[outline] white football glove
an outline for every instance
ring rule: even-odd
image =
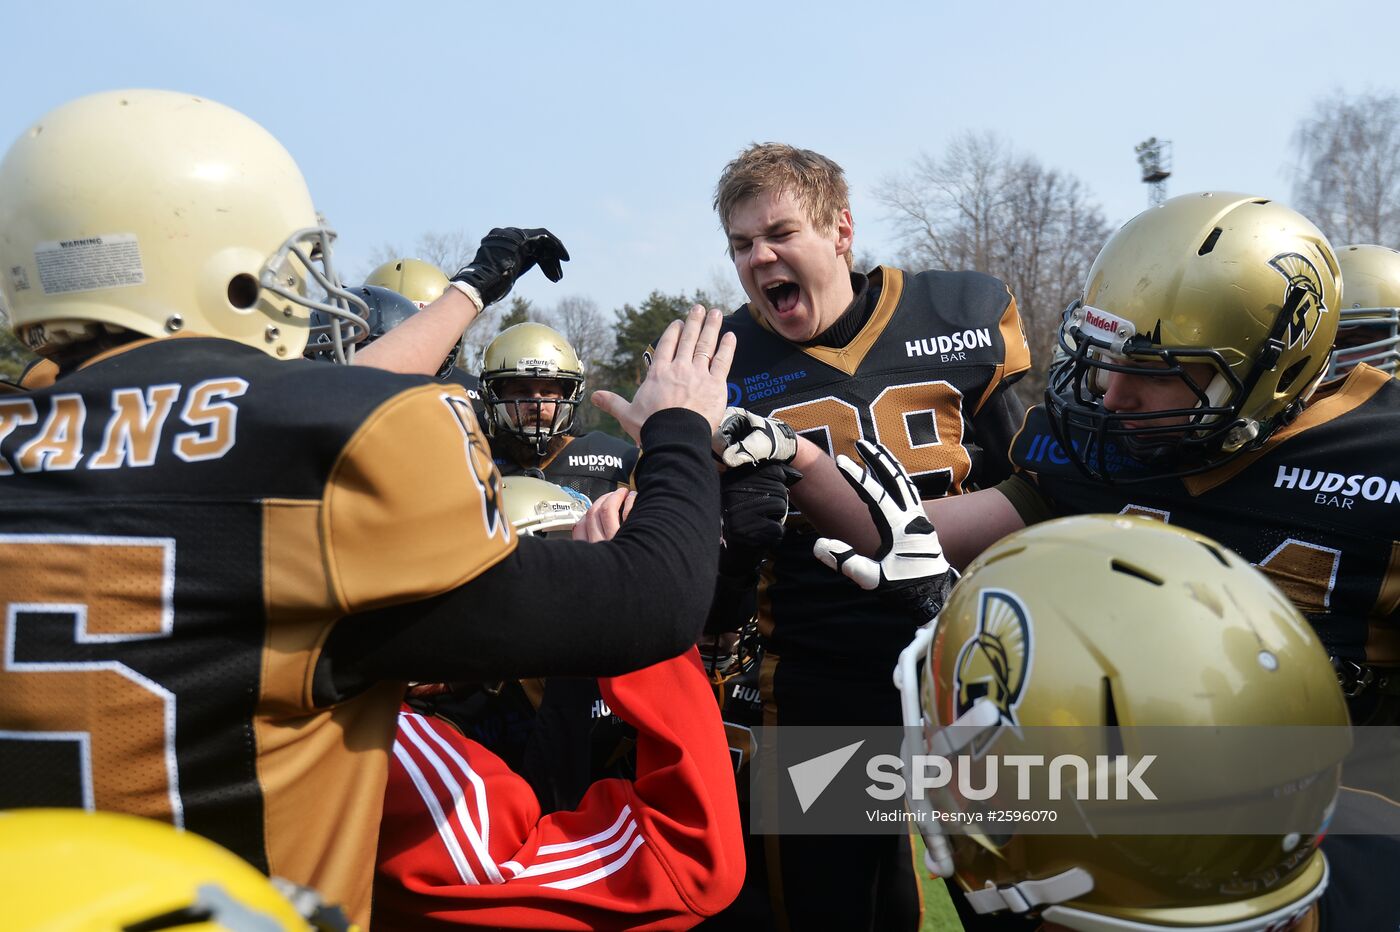
[[[713,440],[713,448],[725,465],[732,468],[773,462],[790,463],[796,455],[797,445],[795,433],[789,425],[777,419],[767,418],[737,407],[728,407]]]
[[[863,469],[843,454],[836,459],[839,468],[867,506],[882,540],[878,561],[862,556],[844,542],[821,537],[814,545],[814,555],[829,568],[838,570],[865,590],[873,590],[924,620],[934,618],[958,576],[945,558],[935,528],[925,515],[918,490],[903,468],[883,446],[857,440],[857,449],[867,465]]]

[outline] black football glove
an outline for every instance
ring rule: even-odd
[[[544,228],[526,229],[509,227],[492,229],[483,239],[472,262],[455,273],[451,279],[470,285],[481,297],[484,306],[500,301],[509,293],[516,280],[537,264],[550,281],[557,282],[562,278],[561,262],[569,260],[569,254],[561,241]]]
[[[877,591],[882,598],[924,622],[936,617],[958,576],[946,560],[935,529],[924,512],[918,490],[901,466],[885,447],[862,440],[855,444],[867,467],[863,469],[846,456],[838,456],[837,463],[848,483],[852,485],[868,508],[882,539],[877,561],[857,554],[848,544],[821,537],[814,546],[814,555],[827,566],[840,571],[864,589]]]
[[[724,555],[721,561],[721,572],[739,570],[729,575],[745,575],[754,569],[766,553],[779,543],[783,535],[783,524],[788,512],[788,487],[803,478],[799,471],[784,463],[769,463],[759,466],[749,466],[726,471],[721,478],[721,506],[723,522]]]
[[[758,568],[765,556],[782,538],[784,521],[788,512],[788,487],[801,479],[801,472],[785,464],[773,463],[727,470],[721,477],[722,543],[717,584],[706,628],[707,633],[738,630],[751,618],[754,610],[754,590],[758,581]]]

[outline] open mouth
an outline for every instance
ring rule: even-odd
[[[800,295],[800,290],[797,284],[790,282],[781,282],[764,288],[765,296],[772,306],[778,313],[783,314],[791,311],[797,305]]]

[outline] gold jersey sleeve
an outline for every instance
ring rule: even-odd
[[[345,613],[435,596],[471,580],[507,556],[516,547],[516,538],[501,507],[501,481],[467,395],[460,387],[433,384],[413,388],[390,399],[372,415],[346,445],[327,482],[321,516],[323,552],[330,588]]]

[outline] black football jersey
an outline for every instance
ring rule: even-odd
[[[83,807],[126,812],[170,822],[211,838],[264,871],[307,883],[366,923],[377,827],[402,684],[380,683],[330,708],[317,704],[312,690],[327,633],[347,613],[434,596],[480,574],[512,551],[517,541],[498,506],[499,481],[462,389],[371,369],[272,359],[261,351],[224,340],[181,337],[133,343],[101,356],[45,388],[0,399],[0,619],[8,646],[0,677],[0,806]]]
[[[540,469],[548,481],[583,494],[590,503],[603,495],[630,484],[639,454],[638,448],[630,442],[596,431],[580,436],[569,436],[562,447],[537,465],[522,465],[508,457],[496,455],[495,462],[502,475],[517,475],[531,468]]]
[[[872,315],[846,347],[798,346],[779,337],[745,306],[726,318],[725,328],[739,338],[728,386],[730,404],[780,418],[828,453],[856,457],[854,442],[861,438],[882,442],[904,466],[926,500],[995,484],[1010,473],[1008,445],[1021,418],[1020,406],[1006,389],[1031,363],[1015,303],[1002,281],[979,273],[934,271],[911,274],[883,267],[870,274],[870,287],[881,289]],[[822,565],[811,555],[816,532],[794,515],[762,583],[758,608],[766,649],[788,662],[798,658],[866,670],[871,677],[887,679],[898,654],[912,636],[915,620],[894,614],[873,596]]]
[[[1012,449],[1019,477],[1034,482],[1055,514],[1130,513],[1151,516],[1204,534],[1231,548],[1268,575],[1311,622],[1329,653],[1349,661],[1400,665],[1400,463],[1394,454],[1400,431],[1400,383],[1374,368],[1359,365],[1339,388],[1308,404],[1299,418],[1267,441],[1261,449],[1238,456],[1204,475],[1119,485],[1092,482],[1081,475],[1054,440],[1042,407],[1032,409]],[[1125,471],[1142,467],[1109,449],[1109,461]]]

